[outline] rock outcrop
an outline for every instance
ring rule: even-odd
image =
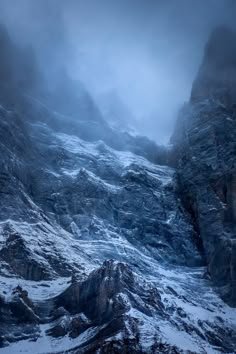
[[[226,302],[235,306],[235,228],[236,214],[235,143],[236,139],[234,89],[229,71],[234,73],[234,49],[226,46],[223,50],[227,53],[225,60],[218,50],[218,38],[234,36],[224,29],[215,32],[209,42],[203,65],[194,84],[190,103],[182,110],[173,139],[174,151],[161,148],[147,138],[137,137],[112,129],[104,119],[84,87],[79,85],[80,101],[74,92],[77,85],[64,76],[65,85],[49,95],[45,90],[38,97],[29,84],[27,92],[19,90],[19,80],[6,80],[0,87],[0,149],[1,155],[0,188],[0,349],[5,352],[93,354],[124,353],[187,353],[217,352],[232,353],[236,351],[236,310],[227,306],[212,288],[212,279]],[[0,33],[0,44],[8,57],[16,49],[6,34]],[[24,74],[25,59],[17,63],[4,63],[10,76],[21,67]],[[9,82],[16,95],[9,95]],[[0,66],[0,76],[5,74]]]
[[[198,75],[194,83],[189,104],[184,107],[180,114],[175,133],[172,139],[177,156],[177,176],[179,193],[187,209],[192,216],[195,227],[202,240],[208,266],[208,270],[214,284],[218,287],[222,297],[231,305],[236,306],[236,90],[236,34],[227,28],[218,28],[213,33],[206,46],[203,62]]]

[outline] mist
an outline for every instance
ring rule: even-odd
[[[212,30],[222,24],[235,28],[236,4],[234,0],[199,0],[153,1],[130,0],[110,1],[42,0],[37,2],[32,0],[0,0],[0,22],[4,24],[15,42],[22,46],[32,45],[43,76],[49,89],[57,85],[60,80],[57,74],[63,70],[74,80],[80,80],[98,106],[101,113],[110,124],[137,134],[148,136],[159,144],[167,144],[172,131],[178,111],[184,102],[189,99],[192,84],[201,62],[205,44]]]

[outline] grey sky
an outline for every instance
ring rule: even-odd
[[[109,93],[119,96],[118,102],[122,102],[130,112],[130,119],[129,124],[134,125],[138,132],[149,136],[159,142],[166,142],[172,131],[177,112],[180,107],[189,97],[192,83],[201,61],[204,45],[212,29],[218,25],[225,24],[233,27],[236,13],[236,1],[230,0],[115,0],[43,0],[39,1],[29,0],[0,0],[1,21],[6,24],[17,41],[25,43],[32,43],[37,50],[41,62],[50,81],[51,67],[65,63],[71,75],[83,81],[101,107],[110,103],[105,101]]]

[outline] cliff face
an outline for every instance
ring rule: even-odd
[[[211,97],[216,99],[218,98],[221,102],[229,105],[235,103],[236,97],[236,90],[235,86],[236,74],[236,35],[234,31],[226,27],[219,27],[214,30],[211,35],[207,44],[206,45],[202,64],[200,68],[197,76],[193,84],[191,95],[191,102],[197,102]]]
[[[227,104],[217,98],[192,94],[192,100],[182,113],[174,136],[175,150],[173,154],[179,161],[177,171],[168,165],[170,152],[160,148],[146,138],[130,136],[111,128],[102,117],[92,99],[81,87],[80,101],[68,90],[69,99],[57,106],[58,97],[64,96],[64,90],[58,89],[56,95],[35,97],[36,91],[22,91],[14,80],[9,84],[15,95],[9,95],[8,80],[1,87],[0,98],[0,150],[1,154],[0,187],[0,349],[2,354],[25,352],[38,354],[53,353],[180,353],[222,352],[231,353],[236,352],[236,310],[228,306],[212,289],[212,283],[207,273],[206,262],[212,279],[219,286],[225,300],[234,306],[234,274],[235,176],[234,172],[235,154],[235,124],[233,103]],[[202,91],[196,80],[196,90]]]
[[[185,106],[180,114],[175,133],[172,139],[176,150],[178,162],[177,173],[179,192],[184,204],[191,214],[197,230],[202,240],[210,275],[214,283],[218,288],[222,297],[231,305],[236,306],[236,34],[227,28],[218,28],[213,33],[206,46],[203,62],[193,86],[189,104]]]

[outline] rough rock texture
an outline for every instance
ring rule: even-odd
[[[227,28],[218,28],[213,33],[206,47],[203,63],[193,86],[190,103],[183,108],[172,140],[177,151],[177,158],[178,162],[177,173],[179,192],[186,207],[192,215],[196,229],[199,233],[202,240],[208,266],[208,270],[215,285],[219,287],[220,293],[229,304],[236,306],[236,90],[236,34]]]
[[[236,351],[236,310],[227,306],[213,289],[209,274],[221,290],[228,303],[234,305],[234,274],[235,177],[233,166],[235,162],[235,130],[234,107],[213,97],[207,98],[204,90],[199,94],[201,86],[196,80],[190,104],[183,113],[174,137],[174,152],[158,147],[146,138],[134,137],[111,128],[102,117],[93,101],[83,86],[79,85],[80,99],[74,93],[77,88],[64,76],[65,85],[49,95],[46,91],[40,95],[27,84],[27,95],[23,88],[19,91],[19,80],[8,80],[16,70],[24,73],[25,61],[24,55],[21,61],[12,64],[3,62],[0,72],[2,83],[0,90],[0,150],[1,154],[0,187],[0,349],[2,354],[25,352],[38,354],[47,353],[96,354],[121,353],[232,353]],[[5,33],[0,31],[1,56],[18,52]],[[179,159],[176,181],[173,165]],[[9,96],[9,87],[15,94]],[[8,77],[3,76],[7,67]]]

